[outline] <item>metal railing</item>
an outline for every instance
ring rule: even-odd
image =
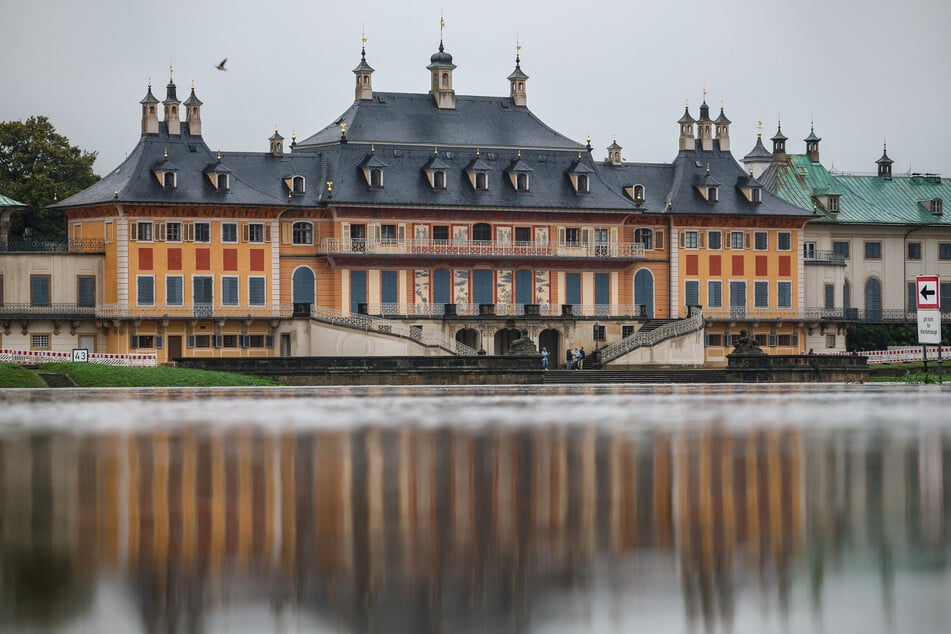
[[[804,253],[804,263],[809,264],[831,264],[844,266],[846,257],[831,250],[816,250],[810,252]]]
[[[645,253],[644,245],[640,243],[565,243],[549,242],[545,243],[529,242],[461,240],[391,240],[326,238],[320,241],[317,253],[333,255],[340,254],[352,255],[377,254],[404,255],[531,257],[597,258],[643,258]]]
[[[7,317],[15,317],[20,316],[40,318],[92,317],[96,316],[96,306],[90,305],[82,305],[75,303],[53,303],[45,305],[36,305],[28,303],[2,303],[0,307],[0,316]]]
[[[130,318],[146,318],[150,319],[171,318],[181,319],[185,318],[196,319],[231,318],[285,318],[293,316],[293,305],[228,305],[204,303],[176,305],[134,306],[113,303],[96,305],[95,316],[101,318],[115,319]]]
[[[669,323],[644,333],[636,332],[625,338],[600,350],[600,360],[602,364],[608,362],[643,346],[653,346],[662,341],[694,332],[703,328],[704,316],[700,310],[693,309],[693,314],[685,319]]]
[[[105,242],[100,239],[81,239],[77,240],[10,240],[5,243],[0,242],[0,252],[15,253],[100,253],[105,251]]]
[[[387,317],[447,317],[460,316],[464,317],[481,316],[536,316],[549,317],[556,316],[633,318],[646,316],[646,307],[642,305],[588,304],[516,304],[504,303],[488,304],[466,303],[444,304],[412,303],[369,303],[360,305],[366,308],[366,314]]]
[[[755,308],[751,307],[715,308],[704,307],[704,314],[707,321],[755,321],[759,320],[778,321],[827,321],[877,323],[910,323],[918,321],[916,310],[896,309],[821,308],[817,307],[791,308]],[[947,311],[942,313],[942,320],[951,320],[951,312]]]
[[[885,350],[865,351],[818,353],[822,355],[837,356],[857,356],[866,357],[868,365],[898,363],[921,362],[923,357],[922,352],[922,346],[907,346],[909,347],[894,348]],[[937,361],[938,351],[938,346],[927,346],[929,360]],[[943,358],[951,358],[951,346],[943,346],[940,351]]]
[[[411,325],[361,314],[346,313],[329,308],[317,306],[312,308],[311,317],[328,323],[380,334],[389,335],[408,338],[427,346],[438,347],[454,354],[462,356],[472,356],[477,354],[476,350],[439,332],[431,332],[423,334],[422,330]]]

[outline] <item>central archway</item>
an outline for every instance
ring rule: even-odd
[[[455,340],[475,350],[479,350],[481,348],[479,331],[471,328],[462,328],[455,334]]]
[[[539,352],[543,348],[547,348],[549,355],[549,365],[551,369],[563,367],[565,363],[560,345],[561,339],[561,335],[558,330],[550,329],[545,329],[539,335],[538,340]]]

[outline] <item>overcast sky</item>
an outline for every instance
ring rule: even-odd
[[[359,61],[361,30],[366,29],[368,62],[374,67],[373,88],[379,91],[425,93],[429,87],[428,62],[438,45],[440,11],[445,19],[444,43],[458,67],[453,81],[457,94],[508,95],[507,76],[514,67],[516,36],[522,44],[522,68],[528,75],[528,105],[545,123],[581,143],[590,134],[597,159],[616,136],[626,161],[666,162],[676,155],[679,118],[686,98],[696,118],[705,86],[714,117],[722,100],[730,120],[734,156],[741,157],[753,147],[758,119],[763,121],[765,139],[773,135],[780,115],[789,151],[801,153],[813,117],[824,165],[842,170],[872,172],[886,139],[895,171],[938,172],[951,176],[951,3],[946,0],[774,0],[536,1],[374,0],[343,2],[261,0],[137,2],[133,0],[1,0],[0,121],[44,115],[75,145],[99,154],[94,170],[101,175],[120,164],[140,135],[140,101],[151,77],[156,98],[164,99],[170,63],[183,101],[193,80],[203,105],[203,134],[209,147],[229,151],[265,151],[276,124],[288,141],[293,130],[301,140],[337,118],[353,102],[354,68]],[[213,68],[224,57],[229,58],[226,73]]]

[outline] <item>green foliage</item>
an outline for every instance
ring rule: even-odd
[[[62,240],[67,238],[67,226],[65,216],[58,210],[45,209],[50,205],[90,186],[99,180],[92,168],[97,153],[84,151],[69,144],[69,140],[56,132],[54,127],[46,116],[33,116],[24,122],[16,121],[0,122],[0,193],[28,205],[28,209],[13,214],[9,240],[31,239],[40,240]]]
[[[884,350],[891,346],[918,346],[918,339],[917,324],[858,324],[850,328],[847,334],[846,342],[848,351]],[[951,325],[946,324],[942,326],[942,341],[951,341]]]
[[[34,373],[16,364],[4,363],[0,363],[0,388],[22,388],[45,387],[45,383]]]
[[[162,366],[149,368],[130,368],[88,363],[57,362],[42,364],[38,367],[40,372],[63,373],[68,374],[79,387],[205,387],[228,386],[258,386],[279,385],[274,381],[249,375]]]

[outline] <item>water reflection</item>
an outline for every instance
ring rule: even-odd
[[[442,399],[443,423],[295,428],[288,426],[186,424],[147,431],[129,427],[94,433],[28,428],[0,433],[0,627],[13,631],[97,623],[96,631],[187,632],[349,631],[426,632],[628,631],[652,623],[663,631],[939,631],[948,621],[948,556],[951,435],[944,427],[852,429],[778,422],[767,424],[627,427],[567,419],[546,424],[463,426],[448,423],[453,401]],[[328,414],[312,400],[313,417]]]

